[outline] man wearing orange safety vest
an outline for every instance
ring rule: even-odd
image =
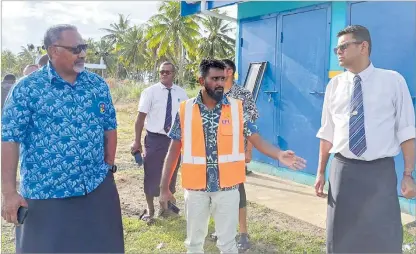
[[[185,190],[185,214],[187,222],[187,237],[185,243],[188,253],[202,253],[205,238],[208,232],[208,224],[211,211],[214,218],[217,237],[217,245],[222,253],[238,253],[235,237],[237,233],[239,205],[239,195],[238,188],[239,184],[245,182],[245,161],[244,140],[245,136],[259,151],[293,169],[301,169],[305,167],[306,160],[296,156],[293,151],[283,151],[271,145],[262,139],[258,133],[255,123],[250,120],[243,111],[242,101],[224,96],[225,66],[220,60],[203,60],[200,65],[200,82],[202,89],[197,97],[182,102],[169,134],[172,139],[162,174],[160,202],[166,210],[167,202],[173,198],[169,190],[169,183],[179,156],[182,152],[182,185]]]

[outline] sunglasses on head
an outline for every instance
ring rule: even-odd
[[[160,73],[162,75],[170,75],[172,72],[173,71],[161,70]]]
[[[52,46],[59,47],[63,48],[69,51],[74,54],[79,54],[83,51],[87,52],[86,51],[88,47],[88,44],[81,44],[74,47],[65,46],[59,45],[54,45]]]
[[[339,45],[333,49],[335,54],[337,54],[337,51],[340,50],[342,52],[346,50],[351,44],[360,44],[363,42],[361,41],[349,41],[351,42],[346,42],[340,45]]]

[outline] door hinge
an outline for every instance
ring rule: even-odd
[[[281,32],[281,43],[283,43],[283,32]]]
[[[240,47],[243,47],[243,38],[240,38]]]

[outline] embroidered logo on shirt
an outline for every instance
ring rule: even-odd
[[[100,112],[101,114],[105,113],[105,104],[104,103],[100,103],[99,106]]]
[[[230,124],[230,120],[228,119],[223,119],[222,122],[222,124]]]

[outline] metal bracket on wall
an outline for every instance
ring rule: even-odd
[[[268,102],[271,102],[272,98],[272,94],[275,94],[276,92],[276,94],[280,92],[276,91],[264,91],[264,93],[268,94],[269,98],[268,97]]]
[[[312,95],[321,95],[321,96],[325,94],[325,92],[312,91],[308,92]]]

